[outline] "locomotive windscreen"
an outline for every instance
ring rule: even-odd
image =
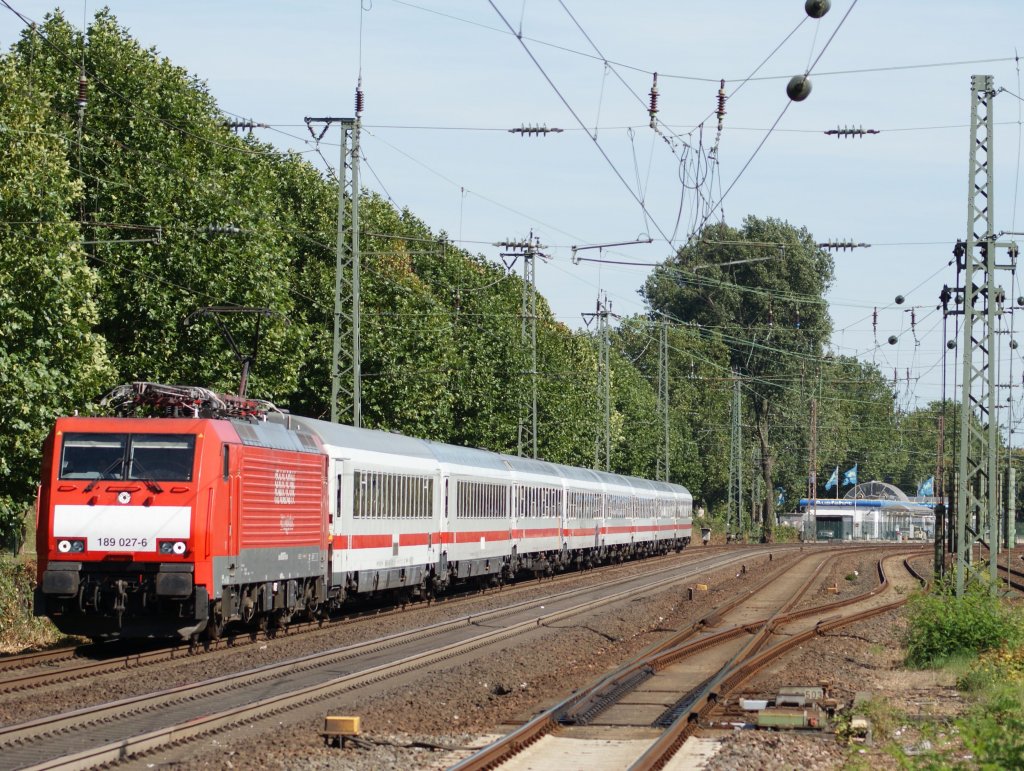
[[[184,481],[192,481],[195,436],[178,434],[67,433],[63,440],[60,470],[60,479]]]

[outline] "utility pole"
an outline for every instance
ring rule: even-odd
[[[964,282],[956,288],[963,296],[963,318],[961,343],[962,377],[957,502],[957,556],[956,595],[962,598],[971,565],[971,550],[987,518],[989,535],[991,592],[998,588],[996,560],[999,546],[999,482],[998,471],[999,423],[996,408],[997,377],[996,332],[997,319],[1003,312],[1004,290],[996,284],[996,269],[1014,269],[1015,245],[997,243],[994,222],[993,146],[994,142],[992,101],[995,95],[992,76],[974,75],[972,81],[968,197],[966,241],[958,244],[953,253],[964,271]],[[1009,245],[1011,252],[1010,264],[996,263],[996,248]]]
[[[362,87],[356,87],[355,118],[322,117],[318,118],[305,117],[311,135],[313,122],[326,124],[316,139],[321,139],[331,124],[337,122],[341,126],[340,161],[338,179],[338,203],[332,365],[331,422],[340,422],[341,407],[351,405],[353,426],[359,427],[361,422],[360,270],[359,179],[359,133],[363,99]],[[350,227],[346,228],[345,210],[347,200],[351,210]],[[342,331],[347,328],[351,335],[348,341],[342,341]]]
[[[500,255],[510,271],[519,257],[523,259],[523,270],[521,308],[521,343],[530,353],[529,390],[520,389],[521,408],[518,429],[518,456],[523,457],[529,447],[530,457],[536,459],[538,455],[537,407],[538,401],[537,327],[535,258],[549,258],[541,250],[545,248],[531,232],[527,240],[499,242],[493,245],[507,249]]]
[[[934,529],[934,574],[937,579],[945,576],[945,527],[946,515],[944,479],[944,451],[945,429],[945,417],[941,412],[937,417],[937,455],[933,487],[933,495],[937,490],[940,500],[935,506]]]
[[[739,375],[734,370],[733,375],[733,395],[731,421],[730,462],[727,523],[731,520],[735,511],[736,533],[742,532],[742,502],[743,498],[742,483],[743,476],[742,461],[741,386]]]
[[[816,506],[817,490],[816,486],[817,440],[817,400],[813,398],[810,401],[809,458],[808,487],[807,497],[810,516],[808,521],[812,530],[815,540],[817,536],[816,513]]]
[[[605,294],[603,301],[599,294],[596,304],[595,312],[582,314],[585,324],[589,327],[591,321],[596,320],[598,347],[597,389],[599,402],[603,403],[604,418],[603,423],[603,431],[598,434],[595,443],[595,469],[610,471],[611,425],[611,382],[610,359],[610,329],[611,305]]]
[[[669,352],[668,335],[669,327],[668,322],[663,320],[660,325],[658,379],[658,405],[659,413],[663,426],[663,454],[659,457],[658,466],[658,478],[666,482],[670,481],[670,453],[669,388]]]

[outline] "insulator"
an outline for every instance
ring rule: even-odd
[[[362,113],[364,105],[364,95],[362,89],[357,87],[355,94],[355,111],[358,116]]]
[[[872,325],[876,334],[877,332],[878,310],[876,306],[873,310],[872,319]]]
[[[910,309],[911,313],[911,328],[915,330],[916,324],[916,315],[915,310],[916,309],[912,308]]]
[[[944,309],[948,309],[948,303],[952,298],[952,294],[948,285],[944,285],[942,290],[939,296],[940,301]]]
[[[658,99],[657,76],[656,71],[653,75],[653,81],[649,96],[650,100],[649,113],[651,121],[651,126],[654,127],[655,123],[655,117],[658,111]]]
[[[725,109],[726,95],[724,87],[725,80],[723,78],[720,82],[720,87],[717,98],[718,102],[717,112],[719,128],[721,128],[723,118],[726,113]]]
[[[78,94],[76,102],[76,106],[80,109],[84,109],[87,103],[87,87],[88,81],[85,75],[81,74],[78,83]]]

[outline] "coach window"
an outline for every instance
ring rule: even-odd
[[[353,516],[357,518],[361,517],[362,493],[362,488],[363,484],[361,478],[361,471],[353,471],[353,498],[352,502],[353,510]],[[339,477],[339,496],[340,494],[340,475]]]

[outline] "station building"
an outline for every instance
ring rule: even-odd
[[[931,539],[934,531],[934,499],[912,499],[896,486],[885,482],[871,481],[851,487],[843,498],[800,499],[801,525],[805,540],[825,541],[830,540],[875,540],[898,541]]]

